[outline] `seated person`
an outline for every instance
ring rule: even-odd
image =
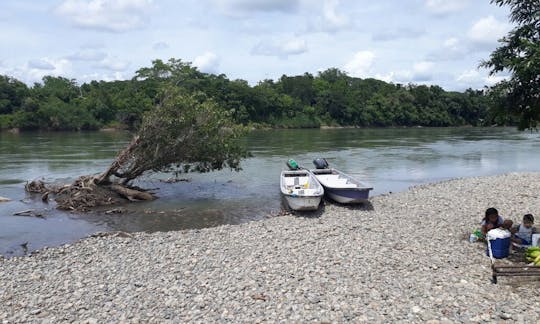
[[[532,234],[537,233],[537,229],[533,226],[534,222],[534,218],[532,214],[527,214],[523,216],[522,223],[512,228],[512,232],[514,235],[512,239],[513,242],[518,244],[525,245],[532,245]]]
[[[498,213],[497,209],[493,208],[488,208],[485,213],[485,215],[481,223],[481,232],[484,238],[485,238],[488,231],[495,228],[504,228],[510,230],[512,226],[513,222],[510,220],[504,220]]]

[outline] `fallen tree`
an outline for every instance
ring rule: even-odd
[[[131,185],[132,181],[148,172],[173,172],[177,174],[189,172],[206,172],[227,168],[238,171],[240,167],[240,160],[248,154],[237,141],[245,132],[245,128],[234,124],[229,114],[203,95],[183,95],[176,87],[170,87],[164,91],[159,104],[145,114],[140,128],[126,148],[119,153],[106,171],[101,174],[81,176],[70,185],[56,186],[48,186],[41,181],[32,181],[25,186],[27,191],[42,194],[43,201],[48,201],[50,193],[54,194],[58,209],[85,210],[98,206],[118,204],[123,201],[151,200],[156,198],[154,194],[144,189]]]

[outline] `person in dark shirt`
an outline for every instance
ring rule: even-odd
[[[509,230],[512,228],[513,222],[510,220],[504,220],[499,214],[497,209],[491,207],[486,210],[485,215],[481,223],[481,232],[484,237],[486,237],[487,232],[492,229],[497,228],[504,228]]]

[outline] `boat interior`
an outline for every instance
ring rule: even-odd
[[[301,195],[306,194],[311,194],[315,193],[318,189],[318,184],[314,181],[312,179],[307,173],[284,173],[284,185],[287,190],[291,193],[296,193]]]
[[[317,177],[319,181],[323,184],[328,187],[341,188],[357,188],[358,186],[357,184],[349,182],[349,180],[338,175],[331,174],[329,175],[318,175]]]
[[[315,175],[321,184],[327,187],[338,188],[358,188],[359,185],[351,181],[347,178],[332,169],[317,169],[312,171]]]

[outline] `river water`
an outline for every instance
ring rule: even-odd
[[[161,231],[208,227],[223,224],[235,224],[277,215],[283,208],[279,190],[279,175],[289,158],[294,158],[301,166],[312,167],[311,161],[317,157],[325,157],[331,165],[374,186],[373,195],[401,191],[411,186],[459,177],[502,174],[509,172],[540,171],[540,135],[535,132],[520,132],[513,128],[409,128],[405,129],[333,129],[265,130],[254,131],[245,139],[246,145],[254,156],[242,162],[243,171],[235,172],[226,170],[204,174],[187,174],[180,176],[188,181],[173,183],[161,182],[171,175],[155,174],[146,177],[136,184],[146,188],[153,188],[159,197],[156,201],[127,204],[123,214],[106,214],[104,210],[86,214],[64,212],[56,210],[53,203],[43,204],[38,196],[24,193],[24,183],[41,177],[47,182],[59,182],[68,183],[80,175],[99,173],[105,170],[118,152],[129,142],[131,134],[122,132],[37,133],[8,134],[0,132],[0,196],[11,198],[10,202],[0,203],[0,255],[9,256],[20,255],[40,248],[68,243],[96,232],[111,231]],[[30,210],[43,216],[42,218],[12,215],[23,210]]]

